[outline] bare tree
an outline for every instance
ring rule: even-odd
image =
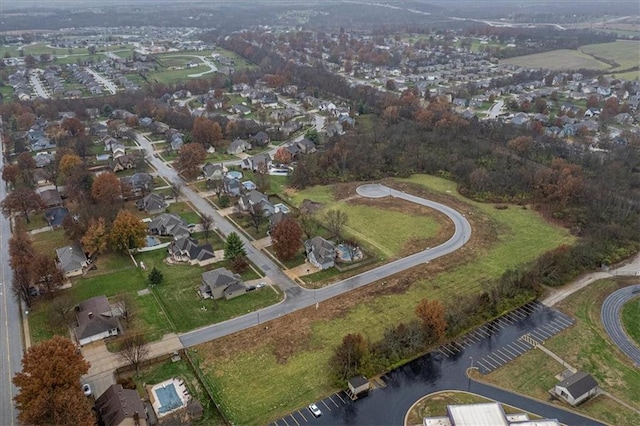
[[[31,306],[32,298],[30,289],[31,285],[31,275],[29,268],[27,264],[21,264],[13,268],[13,276],[12,289],[16,297],[24,302],[29,309]]]
[[[120,341],[118,347],[120,357],[131,365],[135,367],[137,375],[139,372],[139,365],[149,356],[149,349],[145,337],[140,333],[133,334],[127,334]]]
[[[48,311],[48,317],[50,324],[53,328],[65,328],[69,326],[73,320],[74,304],[72,297],[68,292],[57,297],[50,303]]]
[[[252,204],[249,209],[249,214],[251,219],[257,234],[259,232],[259,228],[264,219],[264,212],[262,204]]]
[[[114,307],[118,310],[121,317],[125,322],[128,327],[135,316],[135,313],[133,301],[130,295],[126,293],[122,293],[117,295]]]
[[[309,213],[301,213],[299,218],[301,227],[306,238],[306,239],[310,239],[314,237],[318,233],[320,226],[319,222]]]
[[[171,189],[172,194],[175,200],[178,201],[179,198],[182,193],[182,184],[173,183],[170,187]]]
[[[213,217],[209,215],[204,214],[200,216],[200,225],[201,225],[205,240],[209,241],[208,240],[211,231],[213,227],[214,223]]]
[[[343,231],[348,221],[348,215],[343,211],[336,209],[331,209],[326,212],[325,217],[325,222],[328,229],[332,235],[340,240],[342,237]]]

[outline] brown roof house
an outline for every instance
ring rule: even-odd
[[[326,240],[321,237],[317,236],[305,241],[304,245],[308,260],[315,266],[323,270],[335,266],[336,249],[334,244],[330,241]]]
[[[208,298],[219,299],[224,297],[227,300],[237,297],[246,293],[246,288],[239,275],[233,273],[225,268],[220,268],[206,272],[202,274],[202,286],[200,286],[199,291],[200,295],[204,298]]]
[[[80,303],[77,308],[76,313],[77,326],[74,330],[76,339],[81,346],[112,336],[117,336],[121,328],[120,323],[118,318],[121,314],[119,310],[111,307],[106,296],[96,296]]]
[[[564,380],[556,384],[552,392],[553,394],[569,403],[571,406],[576,406],[590,397],[597,395],[598,391],[598,385],[594,378],[586,372],[578,371]]]
[[[88,260],[80,244],[76,243],[65,247],[55,249],[60,266],[66,278],[82,275],[85,269],[88,265]]]
[[[95,410],[99,420],[99,425],[108,426],[148,426],[148,417],[141,400],[136,390],[125,389],[119,384],[113,384],[95,401]]]

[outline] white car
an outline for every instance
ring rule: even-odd
[[[315,403],[313,403],[308,406],[309,411],[317,418],[321,416],[322,414],[321,410],[319,409]]]
[[[266,283],[264,282],[260,282],[256,285],[256,289],[258,289],[266,286]]]
[[[82,385],[82,388],[84,395],[88,397],[92,395],[92,391],[90,385],[85,383],[85,384]]]

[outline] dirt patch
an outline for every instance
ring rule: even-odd
[[[308,199],[304,199],[299,209],[301,213],[309,214],[310,215],[314,215],[314,214],[322,209],[323,205],[322,203],[312,201]]]
[[[364,184],[364,182],[349,182],[345,183],[340,183],[333,185],[333,192],[335,199],[339,201],[353,197],[357,195],[356,189],[360,186]]]

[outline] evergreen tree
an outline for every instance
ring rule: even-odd
[[[243,256],[247,254],[244,248],[244,244],[241,240],[238,234],[232,232],[228,235],[225,247],[224,256],[226,260],[230,259],[234,259],[241,254]]]

